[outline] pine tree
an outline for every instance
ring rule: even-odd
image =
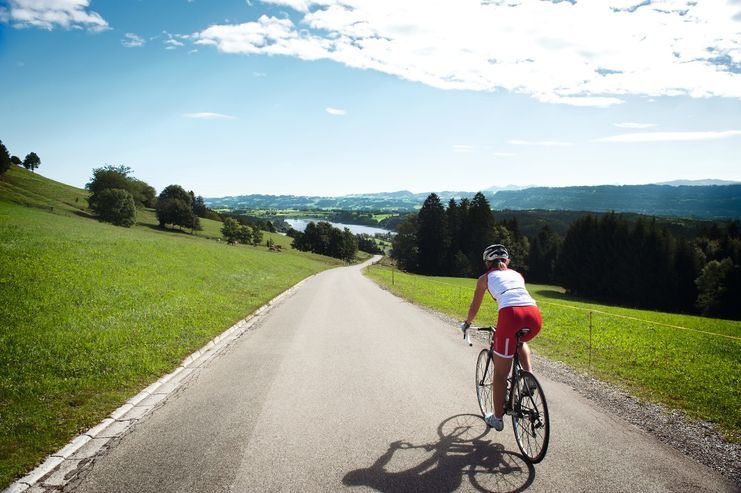
[[[419,273],[430,275],[435,274],[443,274],[445,270],[445,262],[450,242],[447,227],[447,222],[444,209],[438,196],[433,193],[427,197],[418,214],[417,221],[417,232],[416,236],[419,253]]]

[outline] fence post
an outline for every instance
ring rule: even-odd
[[[590,372],[591,370],[592,358],[592,317],[593,313],[591,310],[589,313],[589,357],[588,368]]]

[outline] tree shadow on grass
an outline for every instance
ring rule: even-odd
[[[490,431],[479,415],[461,414],[446,419],[438,427],[439,440],[435,443],[417,445],[399,440],[389,444],[388,450],[369,467],[348,472],[343,479],[344,486],[365,486],[384,492],[430,491],[441,492],[457,491],[464,483],[481,492],[518,492],[526,490],[533,482],[535,475],[533,466],[516,453],[505,451],[503,445],[484,438]]]
[[[143,224],[139,223],[136,225],[148,228],[161,233],[173,233],[184,234],[190,236],[196,236],[188,230],[184,230],[179,228],[166,228],[168,227],[163,228],[158,225],[154,224]]]

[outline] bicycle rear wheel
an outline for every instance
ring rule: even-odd
[[[492,389],[494,370],[493,360],[490,359],[488,350],[484,349],[479,354],[477,361],[476,372],[476,392],[479,405],[482,415],[493,414],[493,400]]]
[[[548,448],[550,428],[548,410],[544,393],[540,384],[532,374],[526,371],[521,371],[512,401],[514,409],[512,417],[513,428],[518,447],[527,460],[532,463],[537,463],[543,460]]]

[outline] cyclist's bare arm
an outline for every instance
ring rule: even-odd
[[[482,275],[478,279],[472,301],[470,305],[466,321],[472,323],[476,316],[480,307],[487,289],[487,279],[486,275]]]

